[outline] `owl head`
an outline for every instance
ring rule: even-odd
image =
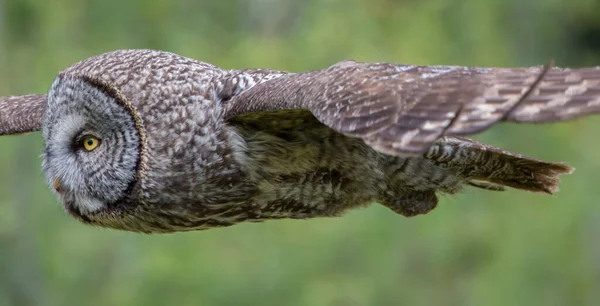
[[[47,105],[42,124],[42,133],[44,141],[44,149],[42,166],[48,183],[71,215],[85,222],[91,222],[108,216],[117,217],[123,213],[124,206],[131,201],[132,192],[139,177],[141,161],[140,153],[142,145],[143,131],[141,121],[132,105],[116,90],[102,81],[90,77],[64,74],[60,74],[56,78],[48,94]]]
[[[58,74],[46,95],[0,97],[0,135],[24,133],[41,130],[44,144],[42,168],[48,184],[70,215],[87,224],[139,232],[169,232],[202,228],[210,219],[210,209],[197,203],[206,204],[228,202],[245,193],[234,188],[220,191],[220,186],[233,184],[233,179],[241,177],[228,156],[232,154],[227,147],[229,133],[219,127],[219,113],[215,111],[214,95],[210,81],[214,73],[219,71],[216,67],[169,53],[146,50],[120,50],[90,58],[75,64]]]
[[[53,82],[48,94],[5,97],[0,97],[0,134],[17,134],[41,130],[44,146],[42,168],[50,189],[55,193],[67,212],[78,220],[89,224],[141,231],[149,231],[135,212],[141,201],[140,189],[144,166],[143,160],[145,149],[145,127],[135,106],[114,86],[101,78],[84,73],[71,73],[67,71],[59,74]]]

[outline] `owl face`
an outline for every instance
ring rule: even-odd
[[[48,183],[71,215],[84,221],[88,221],[99,215],[115,215],[118,204],[126,200],[136,181],[140,157],[140,135],[131,113],[120,100],[119,95],[99,81],[85,77],[62,74],[56,78],[48,95],[48,102],[43,121],[42,130],[44,141],[43,168]]]

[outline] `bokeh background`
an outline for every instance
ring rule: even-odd
[[[542,159],[566,161],[578,169],[573,175],[564,177],[560,193],[553,197],[514,191],[499,193],[471,190],[462,195],[443,198],[439,207],[428,215],[407,220],[378,205],[348,213],[344,218],[301,221],[273,221],[191,233],[149,236],[83,226],[67,216],[46,186],[40,169],[41,137],[40,133],[0,138],[0,305],[467,305],[600,305],[600,116],[566,123],[530,126],[504,124],[475,138]],[[88,56],[120,48],[150,48],[167,50],[227,68],[261,67],[296,71],[321,68],[345,59],[406,63],[493,66],[541,65],[553,58],[559,66],[600,65],[600,1],[584,0],[254,0],[188,0],[184,1],[136,0],[0,0],[0,95],[45,92],[58,71]]]

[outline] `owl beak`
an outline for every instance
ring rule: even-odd
[[[62,194],[63,190],[59,180],[58,179],[54,179],[53,182],[53,187],[56,191],[57,193]]]

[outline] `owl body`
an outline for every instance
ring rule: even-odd
[[[44,134],[46,139],[44,166],[51,186],[57,179],[61,189],[57,194],[65,202],[67,209],[74,217],[93,224],[100,217],[103,225],[144,232],[196,230],[219,226],[229,226],[240,222],[270,219],[336,216],[351,208],[377,202],[390,202],[411,193],[411,180],[428,180],[424,175],[446,171],[421,157],[413,158],[422,162],[415,175],[394,178],[386,169],[402,164],[405,159],[378,153],[360,140],[343,135],[323,126],[307,111],[293,111],[264,115],[254,120],[225,120],[223,108],[227,105],[227,92],[241,91],[263,80],[238,72],[235,79],[228,79],[229,73],[214,66],[167,53],[150,51],[130,53],[123,51],[90,59],[74,65],[58,76],[49,95],[49,105],[52,110],[46,113]],[[94,108],[85,118],[93,117],[104,122],[83,122],[73,130],[98,130],[108,125],[109,132],[99,134],[107,148],[109,139],[114,139],[112,156],[123,156],[118,160],[106,156],[93,158],[113,162],[88,172],[78,167],[64,168],[65,154],[53,154],[53,144],[60,144],[60,149],[74,137],[73,133],[60,134],[54,131],[74,124],[82,114],[77,104],[83,102],[83,109]],[[137,215],[125,218],[109,218],[120,214],[120,207],[137,206]],[[92,190],[106,190],[121,191],[109,196],[95,197]],[[90,189],[90,196],[81,196],[72,191]],[[74,117],[68,117],[69,109],[79,109]],[[440,186],[431,185],[423,187],[432,192]],[[132,115],[134,108],[139,118]]]
[[[600,112],[600,69],[554,70],[549,74],[541,68],[498,69],[494,68],[428,67],[346,61],[321,70],[298,73],[260,69],[228,70],[171,53],[151,50],[120,50],[95,56],[75,64],[58,75],[47,95],[21,97],[23,113],[12,107],[18,96],[0,99],[0,135],[42,129],[45,145],[43,167],[48,182],[70,215],[87,224],[146,233],[186,231],[228,226],[242,222],[287,218],[301,219],[337,216],[350,209],[378,202],[405,216],[425,214],[437,206],[437,193],[456,193],[467,185],[501,191],[506,187],[549,193],[555,192],[559,174],[572,172],[572,168],[560,163],[545,162],[505,151],[458,136],[483,130],[500,121],[539,121],[565,120],[590,112]]]
[[[227,123],[223,115],[224,102],[223,89],[238,91],[256,84],[257,80],[238,74],[235,88],[222,80],[228,80],[227,72],[213,66],[167,53],[144,52],[112,53],[79,63],[62,72],[55,82],[49,96],[50,111],[46,113],[44,134],[47,149],[44,160],[44,168],[51,185],[58,179],[61,191],[57,193],[71,214],[85,222],[95,223],[95,214],[100,208],[102,221],[116,220],[108,226],[146,232],[194,230],[235,224],[240,222],[282,218],[306,218],[338,215],[347,209],[377,201],[386,189],[384,167],[388,160],[359,140],[335,132],[318,123],[310,113],[294,111],[256,120],[251,124],[244,122]],[[109,131],[99,134],[107,148],[109,139],[115,138],[113,156],[123,155],[121,159],[87,172],[78,165],[71,168],[64,167],[66,152],[53,153],[54,144],[61,148],[74,137],[73,132],[87,129],[98,130],[107,126]],[[118,215],[121,206],[138,206],[136,217],[107,219],[105,215]],[[120,191],[108,197],[95,198],[92,190],[107,190]],[[71,131],[60,134],[62,128],[74,125],[79,121],[83,121]],[[83,197],[72,191],[89,189],[91,195]],[[92,107],[91,112],[82,114],[78,102],[85,110]],[[140,114],[138,119],[131,115],[133,107]],[[93,159],[111,161],[108,155]],[[68,115],[70,109],[78,109],[73,117]],[[103,122],[89,122],[90,116]],[[276,124],[258,124],[270,120]],[[102,209],[108,201],[110,209]]]

